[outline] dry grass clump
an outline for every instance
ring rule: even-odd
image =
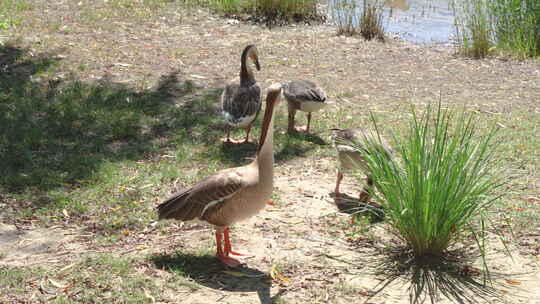
[[[337,31],[338,35],[344,35],[351,36],[360,35],[367,40],[371,40],[375,38],[384,41],[385,38],[383,22],[384,18],[382,5],[377,2],[373,3],[364,2],[362,8],[359,8],[356,1],[343,0],[334,2],[332,10],[334,13],[334,18],[336,21],[338,30]]]
[[[220,13],[230,16],[239,17],[246,15],[248,19],[269,25],[282,24],[298,22],[324,21],[324,16],[320,14],[317,9],[317,1],[313,0],[282,0],[278,1],[272,0],[257,0],[253,1],[237,0],[210,0],[210,5]]]

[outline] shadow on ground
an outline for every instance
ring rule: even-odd
[[[68,185],[76,185],[85,179],[91,178],[93,173],[104,161],[135,160],[147,158],[168,146],[198,143],[219,133],[220,123],[216,114],[216,90],[205,90],[182,78],[180,72],[163,76],[160,82],[152,89],[139,91],[105,77],[96,82],[90,83],[81,81],[72,76],[59,77],[44,80],[39,75],[53,69],[59,59],[53,54],[30,55],[26,49],[5,45],[0,50],[0,129],[0,155],[2,159],[1,167],[0,188],[10,192],[23,191],[28,188],[43,191]],[[203,132],[210,133],[208,137],[201,138],[193,134]]]
[[[219,96],[222,88],[203,88],[184,78],[180,72],[164,75],[156,85],[149,89],[138,90],[114,81],[111,77],[105,77],[95,82],[83,82],[74,75],[47,77],[48,73],[58,75],[55,70],[62,59],[53,53],[34,55],[27,49],[8,44],[0,47],[0,145],[0,172],[0,190],[7,192],[20,192],[30,189],[37,193],[60,187],[77,186],[91,178],[103,162],[148,159],[167,148],[172,149],[184,145],[204,145],[212,156],[223,162],[225,166],[245,164],[247,157],[253,157],[256,147],[253,143],[238,147],[222,146],[216,150],[216,145],[222,145],[217,139],[225,135],[225,126],[219,114]],[[280,160],[296,156],[307,150],[291,149],[287,145],[278,156]],[[261,126],[258,120],[255,126]]]
[[[206,255],[202,256],[177,252],[171,255],[166,254],[162,255],[157,255],[150,258],[156,267],[179,275],[184,278],[188,277],[198,284],[205,286],[212,289],[234,292],[256,292],[259,298],[260,304],[268,304],[275,303],[283,293],[283,290],[272,296],[270,295],[271,279],[266,273],[245,266],[236,268],[229,270],[218,261],[215,256]]]
[[[482,270],[472,266],[476,256],[459,250],[449,252],[443,257],[429,257],[416,258],[405,248],[395,247],[380,248],[378,254],[374,254],[371,260],[365,262],[361,265],[340,259],[328,256],[329,258],[350,264],[352,269],[374,269],[367,272],[361,270],[361,275],[373,275],[380,282],[370,290],[370,297],[365,301],[368,302],[379,294],[384,294],[387,288],[395,288],[395,284],[400,285],[409,284],[408,291],[409,303],[415,304],[424,303],[438,303],[443,299],[448,299],[452,303],[464,303],[468,304],[479,303],[505,303],[504,294],[496,281],[508,276],[490,271],[488,274]]]

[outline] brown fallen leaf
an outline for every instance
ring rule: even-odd
[[[121,233],[126,236],[127,236],[133,232],[134,231],[128,230],[122,230]]]
[[[522,285],[521,284],[521,282],[509,279],[504,280],[509,284],[516,286]]]

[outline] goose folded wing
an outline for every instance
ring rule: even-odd
[[[297,100],[312,101],[325,101],[326,97],[325,93],[314,83],[310,81],[305,80],[303,81],[294,81],[289,83],[285,88],[284,95],[288,98]]]
[[[159,219],[168,219],[191,220],[195,218],[201,218],[204,213],[207,209],[223,202],[247,186],[247,184],[241,173],[235,168],[222,171],[199,182],[186,188],[180,190],[175,193],[157,207],[159,216]]]

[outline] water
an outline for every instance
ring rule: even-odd
[[[450,3],[451,0],[384,0],[384,23],[385,31],[395,34],[406,40],[418,43],[447,43],[451,41],[455,35],[454,20],[454,15]],[[350,2],[350,0],[332,0],[331,8],[344,2]],[[357,0],[356,5],[360,11],[363,7],[363,0]],[[336,8],[332,8],[335,17]]]

